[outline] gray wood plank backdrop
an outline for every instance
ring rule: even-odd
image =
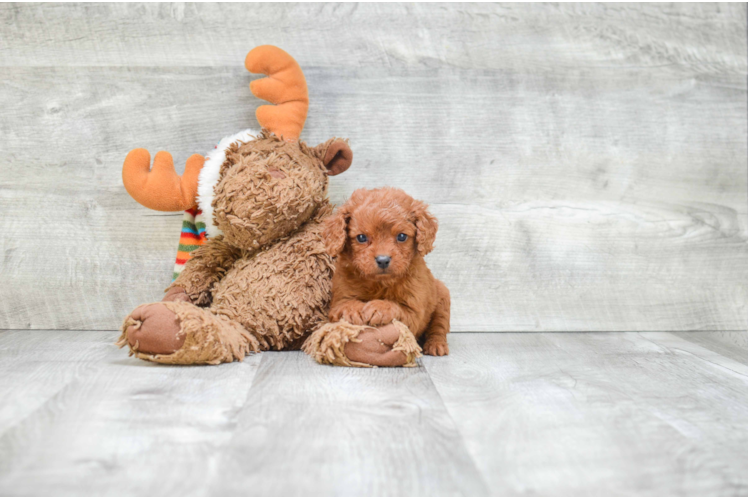
[[[191,153],[208,151],[223,136],[256,124],[253,111],[261,103],[250,94],[243,59],[248,50],[259,44],[276,44],[295,56],[307,74],[312,102],[304,139],[314,144],[334,135],[349,137],[356,155],[353,169],[332,181],[331,198],[339,204],[358,186],[395,185],[430,203],[442,226],[429,265],[452,289],[454,331],[730,330],[748,328],[746,52],[746,7],[742,4],[717,5],[293,4],[128,4],[0,4],[0,220],[0,328],[41,329],[114,329],[136,304],[157,299],[169,281],[180,225],[180,214],[157,214],[130,200],[121,183],[120,166],[129,148],[168,149],[180,166]]]

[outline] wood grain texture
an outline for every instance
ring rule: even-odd
[[[744,331],[729,331],[709,332],[705,335],[704,332],[697,331],[695,332],[674,332],[675,335],[687,341],[698,345],[744,364],[748,364],[748,334]]]
[[[487,490],[428,375],[423,368],[401,369],[357,369],[318,365],[302,352],[288,353],[264,353],[262,364],[247,398],[248,404],[240,414],[238,427],[218,467],[220,474],[209,490],[213,495],[310,496],[376,496],[485,495]]]
[[[744,58],[736,56],[736,40],[746,35],[740,25],[745,19],[745,7],[739,4],[647,5],[592,5],[438,4],[289,4],[285,5],[165,4],[87,4],[74,6],[5,4],[0,11],[4,25],[0,59],[6,66],[236,66],[237,57],[242,62],[250,45],[272,44],[287,48],[308,66],[339,68],[348,66],[437,67],[441,62],[460,67],[494,68],[500,66],[533,67],[538,66],[572,68],[583,62],[600,61],[599,55],[623,63],[689,64],[710,72],[746,64]]]
[[[317,365],[300,352],[265,353],[216,367],[160,366],[126,357],[111,344],[117,332],[65,331],[0,331],[0,495],[356,495],[637,495],[748,495],[748,429],[748,361],[721,354],[741,339],[721,332],[701,332],[692,343],[679,334],[652,332],[465,334],[451,336],[451,354],[444,358],[423,357],[417,369],[351,369]]]
[[[243,362],[210,367],[161,366],[126,357],[111,344],[116,332],[0,331],[0,402],[0,495],[263,495],[278,494],[383,495],[486,494],[485,487],[425,369],[348,369],[318,365],[302,353],[266,353],[249,357]]]
[[[748,431],[744,424],[748,414],[748,365],[668,333],[465,334],[451,337],[451,356],[441,359],[425,358],[423,362],[493,495],[645,495],[744,495],[748,493],[748,460],[745,453],[748,442]],[[699,332],[709,338],[713,332]]]
[[[335,135],[349,137],[355,153],[354,167],[331,182],[331,199],[339,204],[357,187],[395,185],[430,203],[441,224],[436,249],[429,259],[433,272],[452,289],[454,331],[734,330],[748,328],[748,258],[746,72],[746,11],[744,5],[636,5],[382,4],[338,5],[0,4],[0,134],[4,137],[0,173],[0,269],[7,285],[0,291],[0,328],[117,328],[125,314],[139,303],[158,299],[169,279],[181,217],[150,212],[129,199],[120,182],[121,161],[130,148],[169,149],[180,166],[191,153],[208,151],[221,137],[256,123],[243,57],[251,47],[265,42],[279,45],[299,59],[309,81],[311,106],[304,138],[314,144]]]
[[[8,331],[0,333],[0,435],[0,495],[39,495],[198,495],[205,492],[206,481],[215,475],[216,454],[233,432],[238,411],[246,404],[247,393],[262,356],[250,356],[244,362],[214,367],[184,367],[157,365],[127,357],[113,345],[118,333],[110,331]]]

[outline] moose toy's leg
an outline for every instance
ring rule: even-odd
[[[187,302],[159,302],[139,306],[126,318],[121,329],[122,333],[117,345],[121,347],[128,346],[132,354],[141,359],[166,364],[216,364],[243,359],[248,353],[260,351],[264,346],[249,332],[237,322],[216,314]]]
[[[378,327],[355,325],[343,321],[327,324],[315,331],[304,344],[303,350],[319,363],[343,366],[368,367],[376,366],[389,367],[402,366],[409,367],[416,366],[415,359],[421,355],[421,349],[411,331],[402,323],[398,321]]]

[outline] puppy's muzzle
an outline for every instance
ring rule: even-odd
[[[375,258],[375,260],[379,268],[384,270],[388,267],[391,261],[391,257],[390,256],[380,255]]]

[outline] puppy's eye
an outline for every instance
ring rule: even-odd
[[[366,236],[363,234],[359,234],[356,238],[359,243],[364,243],[368,241]]]
[[[397,235],[397,241],[402,242],[406,241],[408,237],[406,234],[402,233],[401,233]]]

